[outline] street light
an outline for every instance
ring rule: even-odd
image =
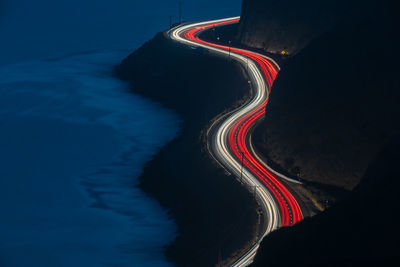
[[[260,187],[258,185],[254,185],[253,188],[254,191],[253,192],[254,196],[256,196],[256,190]]]

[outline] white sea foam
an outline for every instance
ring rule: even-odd
[[[165,246],[175,238],[175,225],[161,207],[137,188],[137,180],[146,162],[167,142],[174,138],[179,128],[179,119],[174,113],[144,98],[128,93],[127,85],[111,76],[111,67],[119,62],[125,53],[110,51],[76,55],[47,61],[39,61],[0,67],[0,211],[2,215],[0,222],[0,266],[170,266],[163,254]]]

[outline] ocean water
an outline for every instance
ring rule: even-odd
[[[179,119],[177,115],[157,104],[128,92],[127,85],[111,76],[112,67],[126,55],[128,51],[104,51],[78,54],[52,59],[0,66],[0,266],[172,266],[164,257],[164,247],[175,239],[176,226],[159,204],[138,189],[138,178],[145,163],[165,144],[176,136],[179,130]]]
[[[130,0],[56,0],[0,0],[0,65],[63,55],[80,51],[111,49],[122,49],[138,47],[154,36],[157,32],[167,30],[172,16],[172,22],[178,22],[178,0],[148,0],[144,1]],[[184,21],[192,21],[212,19],[239,15],[242,0],[182,0],[182,15]]]

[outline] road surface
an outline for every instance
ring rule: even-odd
[[[199,39],[198,34],[208,29],[239,22],[240,17],[236,17],[210,21],[182,24],[167,32],[168,36],[178,42],[193,47],[201,47],[213,53],[234,59],[244,66],[248,73],[249,83],[253,91],[253,98],[239,108],[221,116],[214,122],[208,130],[208,148],[210,153],[219,164],[229,172],[233,174],[251,190],[262,207],[265,218],[262,233],[258,238],[258,242],[236,261],[232,266],[245,266],[251,263],[263,237],[275,229],[285,226],[290,226],[302,220],[303,216],[299,205],[295,198],[279,179],[284,179],[290,182],[298,183],[298,182],[278,173],[267,166],[255,152],[251,144],[251,132],[255,125],[265,115],[265,108],[268,102],[271,87],[279,70],[278,64],[269,57],[254,52],[209,42]]]

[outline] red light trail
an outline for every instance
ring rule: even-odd
[[[281,226],[288,226],[293,225],[302,219],[302,214],[299,206],[296,200],[291,193],[274,175],[258,162],[250,152],[246,145],[245,138],[249,132],[249,128],[265,114],[265,108],[268,102],[268,97],[262,104],[235,123],[234,127],[229,131],[229,143],[233,152],[240,161],[260,179],[263,183],[272,193],[279,205],[281,212]],[[278,71],[271,62],[258,54],[247,51],[218,44],[211,43],[200,39],[196,36],[199,32],[215,27],[240,21],[239,18],[227,21],[208,24],[204,26],[195,28],[188,31],[182,35],[187,39],[199,43],[240,54],[255,61],[262,71],[269,88],[271,88],[274,81],[278,73]]]
[[[254,189],[254,193],[265,213],[266,223],[263,227],[262,234],[258,236],[258,241],[239,259],[232,265],[237,266],[247,266],[253,259],[263,237],[278,227],[294,225],[304,217],[297,201],[290,191],[274,174],[283,179],[294,183],[298,182],[274,171],[263,162],[253,149],[250,142],[252,130],[256,124],[265,114],[265,109],[268,103],[271,88],[279,70],[279,66],[271,59],[266,56],[250,51],[210,42],[203,40],[198,37],[201,32],[216,27],[239,22],[239,17],[230,19],[223,19],[206,22],[199,22],[187,24],[182,24],[168,31],[168,35],[175,41],[191,46],[202,47],[218,54],[235,59],[241,64],[246,67],[254,92],[253,98],[239,108],[221,116],[213,122],[207,133],[208,139],[207,145],[210,153],[219,164],[230,172],[241,178],[243,183]]]

